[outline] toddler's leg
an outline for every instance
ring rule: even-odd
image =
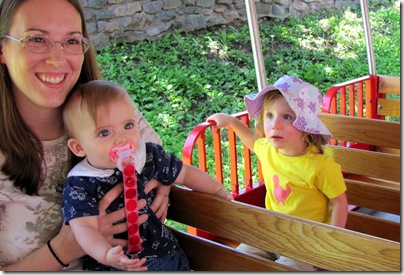
[[[282,256],[280,256],[275,262],[294,268],[300,271],[317,271],[318,269],[314,267],[314,266],[307,263],[302,262],[289,258]]]
[[[240,250],[249,254],[251,254],[268,259],[274,261],[279,258],[279,255],[275,253],[261,249],[248,245],[241,243],[236,249]]]

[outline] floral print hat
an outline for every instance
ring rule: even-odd
[[[244,100],[249,116],[256,119],[262,112],[263,101],[266,93],[275,90],[279,90],[289,105],[291,109],[295,112],[296,118],[292,125],[297,129],[308,133],[317,134],[321,134],[327,142],[331,139],[332,135],[320,119],[319,119],[318,114],[322,105],[322,95],[316,87],[306,82],[295,76],[285,75],[279,79],[271,86],[267,86],[258,93],[245,96]]]

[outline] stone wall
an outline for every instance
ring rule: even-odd
[[[246,0],[120,0],[79,0],[83,5],[92,41],[96,49],[122,42],[134,42],[149,39],[155,39],[176,29],[190,32],[215,26],[233,24],[237,22],[247,23],[246,8]],[[255,0],[256,9],[258,18],[266,17],[283,18],[290,16],[296,16],[320,10],[333,8],[338,9],[348,6],[359,5],[359,0]]]

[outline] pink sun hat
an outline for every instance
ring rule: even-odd
[[[332,135],[323,123],[318,117],[322,104],[322,94],[316,87],[311,84],[306,82],[295,76],[284,75],[271,86],[267,86],[258,93],[245,96],[244,100],[249,116],[256,119],[262,112],[263,101],[266,94],[270,91],[279,90],[295,114],[296,118],[292,125],[297,129],[308,133],[317,134],[321,134],[327,142],[331,139]]]

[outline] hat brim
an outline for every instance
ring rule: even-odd
[[[248,113],[250,118],[254,118],[257,119],[257,117],[261,114],[262,110],[263,102],[265,95],[270,91],[279,90],[279,88],[274,86],[267,86],[259,92],[255,94],[250,94],[245,96],[244,98],[244,102]]]

